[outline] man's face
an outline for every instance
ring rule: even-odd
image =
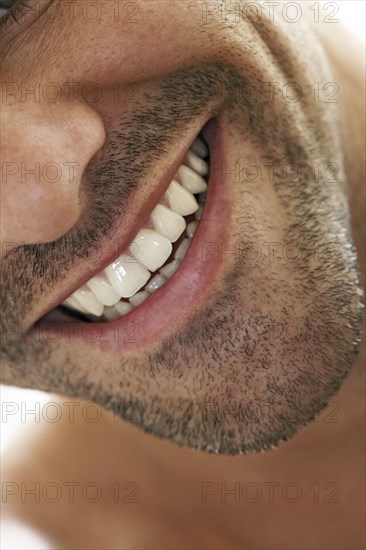
[[[28,0],[29,10],[5,22],[1,40],[2,266],[2,382],[94,400],[157,435],[197,448],[227,454],[268,448],[294,434],[298,427],[311,421],[339,386],[351,366],[359,338],[360,292],[350,231],[338,113],[338,93],[322,51],[302,16],[296,24],[285,21],[293,16],[260,4],[165,0],[143,0],[135,2]],[[181,166],[188,164],[187,152],[191,147],[209,163],[204,210],[184,258],[174,264],[176,272],[154,293],[138,280],[143,272],[153,279],[165,265],[152,266],[165,245],[135,238],[145,230],[158,230],[152,215],[159,203],[179,215],[171,219],[192,222],[195,212],[184,205],[190,198],[182,193]],[[117,257],[132,257],[136,287],[143,301],[127,295],[118,297],[119,310],[107,303],[100,317],[58,306],[72,295],[96,304],[91,288],[103,275],[105,288],[119,292],[125,275]],[[172,243],[170,263],[184,234]]]

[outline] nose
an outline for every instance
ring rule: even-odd
[[[80,186],[84,170],[91,158],[102,146],[105,140],[105,130],[100,116],[87,104],[75,101],[54,103],[14,103],[3,108],[0,119],[1,191],[1,240],[7,251],[12,248],[21,244],[35,244],[53,241],[65,234],[79,219],[82,208],[80,193]]]

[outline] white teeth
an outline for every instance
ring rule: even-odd
[[[201,220],[203,212],[203,206],[201,205],[197,211],[195,213],[195,220],[197,221]]]
[[[193,236],[197,228],[198,224],[198,222],[197,221],[193,222],[193,221],[188,224],[186,232],[189,238],[191,239]]]
[[[65,301],[64,299],[63,305],[67,306],[77,311],[79,311],[83,313],[88,313],[88,312],[73,295],[69,296]]]
[[[205,143],[198,137],[197,137],[193,143],[191,147],[191,150],[197,155],[203,159],[207,157],[209,153],[208,149]]]
[[[62,305],[82,313],[90,320],[96,321],[95,317],[101,317],[106,321],[116,320],[129,313],[165,284],[178,269],[187,252],[202,215],[206,198],[207,184],[204,178],[209,172],[209,165],[206,159],[209,153],[207,145],[198,137],[188,151],[177,173],[177,181],[173,180],[167,189],[164,202],[169,204],[158,204],[151,213],[150,224],[154,228],[142,228],[137,234],[128,248],[128,253],[124,254],[67,298]],[[173,247],[172,244],[178,241],[182,237],[171,261]],[[194,215],[195,220],[187,224],[184,217]],[[186,230],[186,236],[182,236]]]
[[[186,254],[189,247],[190,243],[191,242],[189,238],[185,238],[180,244],[176,251],[175,250],[174,258],[180,261],[182,261]]]
[[[104,316],[107,320],[112,321],[117,319],[133,310],[133,306],[128,302],[125,302],[121,301],[111,307],[105,307],[104,310]]]
[[[164,205],[158,204],[153,211],[151,215],[155,230],[161,235],[167,238],[169,241],[174,242],[177,240],[184,231],[186,227],[186,223],[183,217]]]
[[[191,168],[181,165],[178,171],[178,175],[180,179],[182,186],[188,191],[193,194],[196,194],[204,192],[207,190],[207,184],[203,178],[193,170]]]
[[[150,277],[150,272],[135,259],[129,256],[121,256],[118,260],[106,268],[105,272],[115,291],[123,298],[129,298],[132,296],[144,286]]]
[[[147,291],[142,291],[140,292],[139,292],[132,297],[131,297],[129,301],[130,303],[133,307],[137,307],[147,299],[150,295]]]
[[[194,153],[193,151],[189,150],[186,155],[186,156],[184,160],[184,164],[189,167],[193,170],[198,174],[202,176],[206,176],[208,173],[209,167],[208,163]]]
[[[83,307],[87,312],[92,314],[96,316],[100,316],[103,314],[104,308],[103,304],[99,301],[92,291],[85,286],[84,286],[79,289],[73,293],[71,297],[74,297]]]
[[[140,230],[131,244],[130,249],[131,254],[142,264],[152,272],[158,270],[166,261],[169,257],[172,251],[172,244],[168,239],[160,235],[156,231],[149,229]]]
[[[159,274],[158,274],[152,278],[149,283],[146,287],[146,290],[150,293],[152,293],[161,288],[166,281],[166,279],[163,275]]]
[[[163,267],[160,271],[160,272],[164,277],[168,279],[172,277],[172,275],[177,271],[178,267],[179,269],[180,261],[176,259],[171,262]]]
[[[112,306],[116,304],[120,299],[120,294],[115,291],[112,286],[110,282],[104,273],[100,273],[88,281],[87,285],[93,292],[100,302],[106,306]]]
[[[170,207],[173,211],[183,216],[186,216],[192,214],[199,208],[196,200],[192,194],[181,186],[179,183],[173,180],[170,185],[167,191],[167,196]]]

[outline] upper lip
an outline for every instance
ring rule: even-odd
[[[114,261],[118,255],[122,253],[127,247],[158,202],[160,197],[168,187],[179,167],[182,163],[185,154],[199,132],[200,127],[179,145],[179,153],[161,176],[160,180],[149,195],[144,201],[139,211],[135,213],[132,220],[127,227],[119,221],[115,223],[109,232],[105,235],[92,248],[101,252],[92,263],[84,260],[75,269],[80,272],[73,279],[71,284],[68,276],[64,284],[60,283],[60,289],[47,304],[42,303],[43,307],[40,311],[34,312],[35,318],[31,323],[35,323],[45,315],[59,305],[69,296],[88,281],[95,275]],[[113,246],[103,246],[104,243],[113,242]],[[91,256],[93,256],[93,251],[91,251]]]

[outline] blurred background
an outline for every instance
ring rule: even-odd
[[[0,385],[1,418],[0,425],[0,452],[2,453],[15,439],[19,438],[19,443],[22,430],[26,429],[29,424],[42,421],[42,415],[46,403],[54,401],[54,396],[41,392]],[[365,4],[364,0],[341,0],[337,2],[320,1],[319,4],[329,5],[326,7],[328,15],[339,19],[339,22],[351,30],[361,41],[365,42]],[[310,0],[300,0],[300,5],[307,3],[315,4]],[[335,3],[339,8],[338,13],[335,13]]]
[[[335,2],[339,7],[338,17],[341,23],[351,30],[361,40],[365,43],[365,6],[366,4],[364,0],[343,0],[341,1]],[[323,1],[322,4],[330,3]]]

